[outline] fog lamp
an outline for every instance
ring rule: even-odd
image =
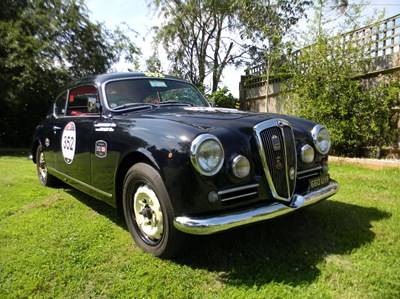
[[[300,156],[301,156],[301,160],[305,163],[310,163],[314,161],[314,157],[315,155],[313,147],[307,144],[302,146]]]
[[[250,163],[248,159],[245,156],[239,155],[233,159],[232,166],[232,170],[235,176],[239,178],[243,178],[249,175],[250,171]]]

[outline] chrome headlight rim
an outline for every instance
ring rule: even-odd
[[[205,133],[207,134],[202,134],[196,137],[193,141],[191,145],[190,153],[190,157],[192,164],[197,171],[201,174],[207,176],[212,176],[218,173],[221,169],[224,163],[225,157],[225,155],[223,147],[221,143],[217,137],[211,134]],[[199,155],[199,150],[204,143],[210,140],[216,142],[220,148],[222,154],[220,159],[216,166],[211,170],[209,171],[202,168],[198,160],[199,158],[198,153]]]
[[[331,142],[329,130],[324,126],[319,124],[314,126],[311,132],[314,144],[316,149],[318,153],[325,155],[329,152],[331,146]],[[319,141],[319,137],[322,130],[326,130],[327,134],[328,132],[329,139],[327,140],[328,144],[327,148],[325,150],[321,149]]]

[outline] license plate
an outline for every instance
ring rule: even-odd
[[[328,174],[325,174],[318,177],[314,178],[313,178],[309,180],[309,185],[311,190],[317,189],[328,184],[330,180],[330,178]]]

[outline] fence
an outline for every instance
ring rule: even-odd
[[[360,49],[360,55],[371,58],[374,62],[366,73],[361,76],[373,77],[386,72],[393,72],[400,69],[400,14],[392,17],[341,35],[335,39],[340,45],[345,46],[350,44],[355,45]],[[282,78],[275,78],[267,82],[266,77],[266,70],[265,65],[261,64],[250,68],[245,71],[245,75],[241,77],[240,88],[240,97],[242,109],[261,112],[283,112],[283,107],[279,99],[280,90]],[[291,54],[295,57],[301,54],[301,49]]]

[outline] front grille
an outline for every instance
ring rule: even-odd
[[[257,125],[254,128],[257,138],[258,146],[262,161],[263,167],[272,195],[277,199],[287,201],[291,200],[295,187],[297,163],[297,159],[294,136],[290,123],[284,120],[278,119],[273,119]]]

